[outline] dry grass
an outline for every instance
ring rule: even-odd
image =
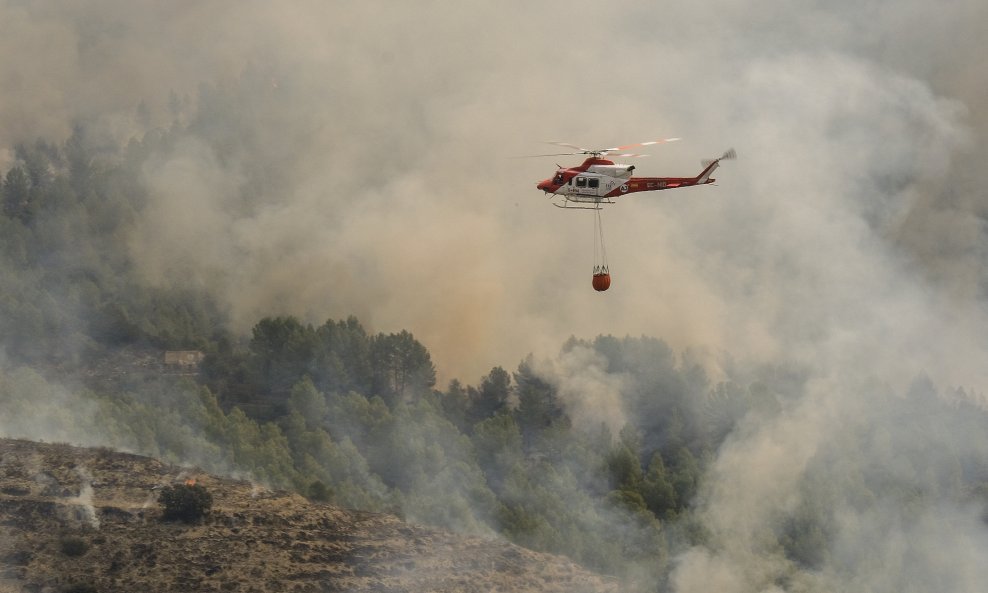
[[[405,523],[394,516],[350,511],[310,501],[291,493],[266,491],[249,482],[226,479],[137,456],[101,450],[0,439],[0,593],[29,591],[168,592],[214,591],[271,592],[496,592],[617,592],[616,581],[589,572],[563,558],[533,552],[498,540],[466,537]],[[181,482],[191,474],[213,495],[213,509],[203,524],[164,523],[154,497],[158,488]],[[79,539],[87,550],[78,556],[64,553],[63,542]]]

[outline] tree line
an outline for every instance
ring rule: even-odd
[[[440,387],[428,349],[407,331],[372,334],[354,316],[313,325],[291,316],[261,318],[245,337],[231,333],[221,307],[196,286],[148,286],[128,255],[126,240],[147,201],[141,167],[158,151],[189,135],[222,148],[237,145],[223,126],[208,126],[197,114],[117,147],[81,124],[61,146],[44,140],[14,146],[12,163],[0,176],[0,336],[4,353],[0,369],[0,426],[6,434],[121,448],[250,478],[322,501],[397,514],[418,521],[471,533],[498,534],[529,548],[563,554],[600,571],[628,576],[643,590],[662,590],[675,553],[708,537],[696,510],[704,479],[719,450],[747,420],[782,414],[805,394],[808,371],[796,363],[763,366],[727,365],[721,378],[713,381],[689,352],[677,353],[658,338],[601,336],[562,344],[559,357],[585,352],[607,376],[620,378],[616,402],[626,421],[619,427],[580,419],[557,381],[530,355],[509,370],[498,366],[467,384],[457,379]],[[899,441],[905,401],[909,416],[982,436],[988,423],[981,407],[951,401],[921,379],[906,395],[878,389],[874,401],[891,411],[877,422],[840,437],[851,457],[866,458],[876,431],[907,455],[916,473],[935,477],[942,489],[930,493],[893,480],[883,467],[845,477],[856,504],[868,505],[892,492],[910,506],[936,495],[976,501],[986,498],[988,475],[981,458],[960,447],[932,458],[923,439]],[[811,463],[798,509],[775,527],[779,545],[791,562],[812,568],[824,562],[838,520],[831,505],[838,484],[826,476],[832,460],[823,455]],[[168,376],[151,367],[125,373],[96,372],[102,362],[129,352],[159,352],[166,349],[197,349],[207,353],[198,376]],[[211,112],[238,98],[214,89],[204,94]],[[249,191],[266,192],[263,182]],[[923,425],[914,434],[931,434]]]
[[[231,473],[240,473],[276,487],[289,487],[313,498],[359,508],[394,512],[415,520],[474,533],[498,533],[531,548],[563,553],[600,570],[619,573],[628,562],[662,567],[669,544],[661,524],[686,513],[709,447],[685,431],[686,408],[675,412],[675,420],[652,420],[612,435],[606,426],[576,431],[555,387],[535,371],[529,358],[512,371],[497,366],[471,386],[457,381],[439,388],[429,351],[408,332],[370,334],[354,316],[313,326],[290,316],[261,318],[246,337],[230,333],[221,309],[206,292],[191,286],[147,286],[129,256],[126,241],[148,200],[141,167],[155,152],[185,136],[207,134],[193,124],[150,132],[120,148],[80,123],[62,146],[42,140],[18,146],[0,184],[0,327],[5,357],[0,383],[7,432],[43,430],[47,438],[118,447]],[[119,373],[93,371],[124,353],[166,349],[198,349],[207,353],[198,377],[173,377],[148,369]],[[690,380],[676,366],[674,354],[658,340],[599,340],[594,343],[570,343],[567,348],[594,348],[612,356],[615,373],[652,366],[643,350],[641,366],[623,358],[620,349],[656,350],[663,358],[674,399],[689,398]],[[648,404],[643,396],[637,403],[641,414],[664,414],[669,405]],[[670,433],[656,438],[653,429]]]

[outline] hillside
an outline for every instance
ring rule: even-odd
[[[163,463],[155,459],[110,451],[6,439],[0,440],[0,592],[237,591],[264,593],[278,591],[449,591],[576,592],[617,591],[617,581],[590,573],[564,558],[537,553],[494,539],[460,536],[403,522],[391,515],[352,511],[310,501],[289,492],[265,490],[250,482],[224,478]],[[213,507],[208,519],[199,525],[163,522],[156,498],[157,489],[193,478],[213,495]]]

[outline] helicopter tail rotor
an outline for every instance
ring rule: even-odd
[[[737,154],[735,149],[731,148],[726,151],[719,157],[715,159],[705,159],[701,161],[703,167],[707,167],[716,162],[723,160],[733,160],[737,158]]]
[[[698,185],[715,182],[710,175],[716,170],[721,160],[735,159],[737,155],[733,148],[727,150],[717,159],[702,161],[703,171],[694,179],[693,184]]]

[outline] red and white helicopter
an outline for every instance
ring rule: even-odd
[[[678,137],[601,149],[587,149],[569,143],[553,141],[548,143],[579,151],[534,156],[555,156],[588,155],[581,165],[567,168],[560,166],[554,176],[538,183],[537,188],[554,197],[563,197],[562,203],[552,202],[557,206],[563,208],[600,209],[602,204],[613,204],[613,198],[631,193],[671,189],[715,183],[711,175],[722,160],[736,158],[736,152],[731,148],[718,158],[703,162],[703,169],[696,177],[633,177],[634,165],[617,164],[605,157],[625,158],[647,156],[633,153],[610,154],[628,149],[678,141]]]

